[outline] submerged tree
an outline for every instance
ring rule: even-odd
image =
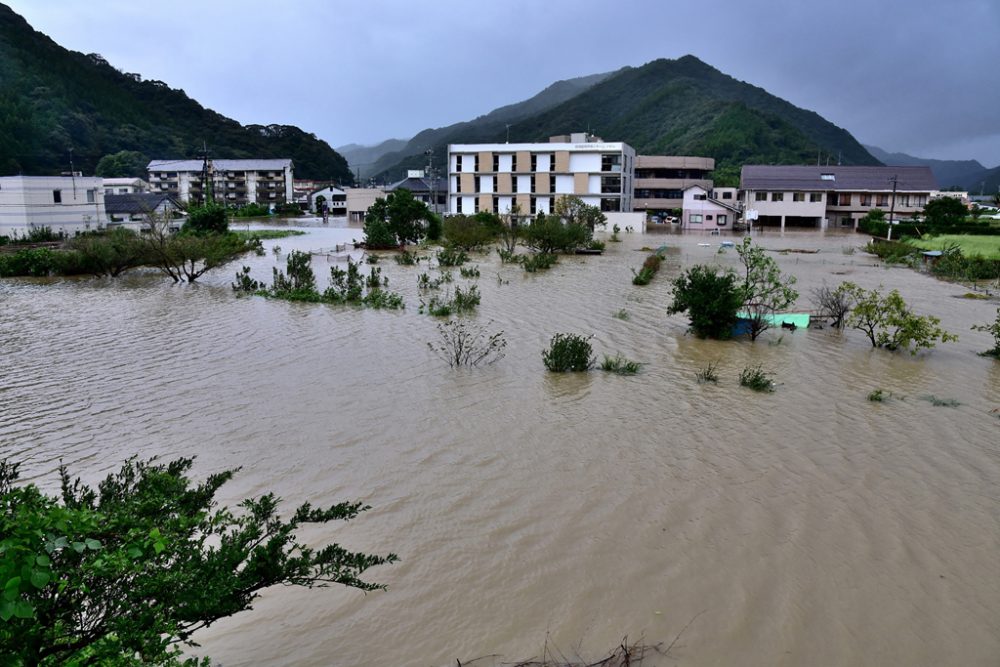
[[[749,320],[751,340],[755,340],[762,333],[772,326],[774,314],[792,305],[798,297],[798,293],[792,286],[796,281],[796,277],[783,275],[774,259],[765,255],[764,249],[753,244],[751,239],[748,235],[737,249],[744,271],[744,279],[742,287],[743,310]]]
[[[417,242],[431,231],[433,236],[440,236],[440,221],[436,220],[426,204],[414,198],[409,190],[402,188],[387,194],[386,198],[378,198],[366,212],[364,230],[368,248],[389,248]]]
[[[673,300],[668,309],[669,314],[686,312],[690,319],[691,329],[699,338],[729,339],[732,335],[732,331],[737,321],[737,313],[742,303],[742,295],[737,283],[737,276],[730,270],[721,271],[715,267],[704,265],[695,265],[673,281]]]
[[[61,468],[61,494],[49,496],[32,484],[17,487],[18,465],[0,459],[0,664],[15,666],[54,665],[199,665],[198,660],[181,658],[181,645],[192,645],[192,633],[226,617],[248,609],[263,589],[278,584],[308,587],[341,584],[368,591],[385,587],[358,578],[369,568],[398,560],[394,554],[380,556],[348,551],[336,543],[316,549],[301,543],[295,535],[300,526],[352,519],[368,508],[360,503],[340,503],[324,509],[302,504],[285,521],[278,513],[280,499],[271,494],[241,502],[238,510],[216,507],[215,494],[237,471],[227,470],[194,484],[188,477],[193,460],[181,458],[166,464],[131,460],[93,489],[72,478],[65,468]]]
[[[841,287],[855,303],[846,321],[848,326],[863,331],[869,339],[873,347],[882,347],[890,350],[909,349],[912,355],[921,348],[932,349],[936,341],[945,342],[958,340],[956,336],[940,328],[940,319],[933,316],[922,316],[914,314],[896,289],[884,295],[877,290],[866,290],[851,282],[844,282]]]

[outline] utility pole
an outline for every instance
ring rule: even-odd
[[[890,207],[890,213],[888,223],[888,227],[887,240],[891,240],[891,230],[894,223],[894,209],[896,201],[896,195],[898,175],[894,175],[888,179],[892,184],[893,187],[892,192],[892,197]]]
[[[201,157],[203,162],[202,179],[202,203],[207,203],[207,199],[209,186],[208,182],[209,174],[209,164],[207,148],[207,143],[203,141],[203,149]]]
[[[424,152],[427,155],[428,163],[426,175],[427,176],[426,180],[429,184],[431,211],[432,213],[436,213],[436,191],[434,179],[433,164],[433,149],[428,149]]]

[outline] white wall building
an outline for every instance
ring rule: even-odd
[[[115,195],[144,193],[149,191],[149,183],[141,178],[103,178],[103,186],[105,195]]]
[[[330,217],[342,217],[347,215],[347,199],[345,191],[335,187],[329,186],[310,193],[307,198],[309,210],[318,214],[322,214],[322,210],[317,206],[317,202],[320,201],[327,206]]]
[[[215,200],[238,206],[252,202],[264,205],[293,202],[294,193],[293,178],[293,164],[291,159],[217,159],[208,161],[207,167],[202,160],[153,160],[147,165],[151,192],[168,194],[181,202],[204,201],[205,194],[202,189],[203,170],[207,169]]]
[[[491,144],[454,144],[449,146],[448,163],[448,212],[454,214],[473,214],[480,211],[507,213],[515,202],[524,214],[551,213],[559,196],[577,196],[589,205],[595,206],[606,212],[632,212],[635,150],[625,142],[605,142],[591,135],[581,133],[564,136],[551,137],[549,143]]]
[[[48,227],[54,232],[72,236],[81,232],[103,229],[105,221],[104,192],[101,178],[76,176],[0,176],[0,236],[24,236],[32,229]]]

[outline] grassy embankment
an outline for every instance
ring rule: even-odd
[[[954,234],[950,235],[942,235],[925,239],[908,239],[907,242],[924,250],[942,250],[950,246],[958,246],[964,256],[969,257],[979,255],[987,259],[1000,260],[1000,236],[986,236]]]

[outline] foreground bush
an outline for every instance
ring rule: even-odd
[[[549,371],[558,372],[579,372],[586,371],[593,367],[595,360],[592,354],[592,348],[589,337],[575,334],[555,334],[551,340],[549,348],[543,352],[543,361],[545,366]]]
[[[278,584],[308,587],[340,584],[368,591],[384,588],[358,578],[369,568],[398,560],[394,554],[381,556],[349,551],[335,543],[312,548],[296,537],[307,526],[354,518],[369,507],[348,502],[318,509],[305,502],[283,519],[279,513],[280,499],[270,493],[243,501],[237,509],[217,508],[214,496],[237,471],[221,471],[196,484],[188,478],[193,459],[181,459],[164,464],[131,460],[96,487],[87,487],[61,467],[61,491],[50,496],[33,484],[16,485],[19,465],[0,459],[0,581],[5,583],[0,599],[0,664],[15,666],[42,665],[111,665],[119,667],[199,665],[198,660],[181,658],[180,645],[193,646],[192,632],[249,608],[262,590]]]

